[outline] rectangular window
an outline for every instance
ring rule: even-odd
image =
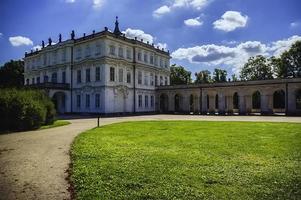
[[[96,81],[100,81],[100,67],[96,67],[95,79]]]
[[[148,99],[148,95],[145,95],[145,107],[148,107],[148,102],[149,104]]]
[[[79,46],[76,51],[76,57],[77,61],[79,59],[81,59],[81,48]]]
[[[153,86],[154,84],[154,77],[152,72],[150,75],[150,85]]]
[[[159,85],[158,84],[158,78],[156,74],[155,79],[155,86]]]
[[[151,96],[151,107],[154,107],[154,96]]]
[[[91,50],[89,45],[87,45],[86,48],[85,52],[85,56],[86,58],[90,57],[91,53]]]
[[[110,81],[114,82],[115,80],[115,68],[114,67],[110,67]]]
[[[127,83],[131,83],[131,74],[128,70],[127,75]]]
[[[77,95],[76,98],[76,102],[77,108],[80,108],[81,106],[81,95]]]
[[[38,81],[36,81],[38,85],[40,82],[40,77],[36,77],[38,78],[36,80]]]
[[[118,56],[123,58],[124,57],[123,52],[123,48],[121,47],[119,47],[118,52]]]
[[[138,53],[138,61],[141,61],[142,60],[141,56],[142,57],[141,53],[142,54],[140,50]]]
[[[100,43],[97,43],[96,46],[96,51],[95,55],[97,56],[101,55],[101,47]]]
[[[111,45],[113,46],[110,46],[110,55],[115,55],[115,46]]]
[[[142,95],[138,95],[138,107],[141,108],[142,106]]]
[[[96,94],[95,97],[95,106],[96,108],[100,108],[100,94]]]
[[[127,59],[131,59],[131,50],[129,49],[128,48],[126,52],[127,56]]]
[[[160,86],[164,85],[163,84],[163,78],[164,77],[160,76]]]
[[[57,74],[55,71],[53,74],[52,72],[51,81],[53,83],[57,83]]]
[[[90,106],[90,95],[88,94],[86,94],[86,108],[89,108]]]
[[[148,85],[148,77],[146,73],[144,76],[144,85],[148,86],[146,85]]]
[[[86,82],[90,82],[91,81],[90,78],[90,69],[86,69]]]
[[[147,53],[144,53],[144,62],[148,63],[146,62],[148,62],[148,57]]]
[[[152,54],[150,57],[150,64],[154,64],[154,58]]]
[[[142,72],[140,71],[138,71],[138,84],[142,84]]]
[[[165,77],[165,85],[168,85],[168,79],[169,78]]]
[[[66,83],[66,72],[64,72],[66,71],[62,72],[62,83]]]
[[[77,70],[77,83],[81,83],[81,70]]]
[[[154,58],[154,62],[155,66],[158,66],[158,57],[156,55]]]
[[[161,57],[160,60],[160,67],[163,67],[163,61]]]
[[[118,74],[119,78],[119,82],[123,82],[123,69],[119,69]]]

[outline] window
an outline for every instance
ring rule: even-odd
[[[81,57],[81,52],[82,52],[80,47],[78,47],[76,51],[76,59],[80,59]]]
[[[35,84],[35,78],[32,78],[32,84]]]
[[[154,96],[151,96],[151,102],[150,103],[151,107],[154,107]]]
[[[142,84],[142,72],[140,71],[138,71],[138,84]]]
[[[100,108],[100,94],[96,94],[95,97],[95,106],[96,108]]]
[[[156,74],[155,79],[155,86],[159,85],[158,84],[158,78]]]
[[[118,74],[119,78],[119,82],[123,82],[123,69],[119,69]]]
[[[158,66],[158,58],[155,54],[154,61],[155,66]]]
[[[110,55],[115,55],[115,46],[111,45],[110,48]]]
[[[56,64],[57,62],[57,51],[55,51],[51,54],[53,54],[53,64]]]
[[[26,85],[29,85],[29,79],[26,79]]]
[[[91,81],[90,78],[90,69],[88,69],[90,68],[86,69],[86,82],[90,82]]]
[[[148,95],[145,95],[145,107],[148,107],[148,102],[149,104],[148,99]]]
[[[145,51],[144,54],[144,62],[146,62],[147,64],[148,60],[148,55]]]
[[[127,59],[131,59],[131,50],[129,49],[127,49],[126,53]]]
[[[152,53],[150,56],[150,64],[154,64],[154,58]]]
[[[118,56],[123,58],[124,57],[123,52],[123,48],[121,47],[119,47],[118,52]]]
[[[62,61],[66,61],[66,50],[65,47],[62,51]]]
[[[66,83],[66,72],[64,70],[62,73],[62,83]]]
[[[153,86],[154,84],[154,77],[152,72],[150,75],[150,85]]]
[[[138,95],[138,107],[141,108],[142,106],[142,95]]]
[[[44,82],[47,83],[48,81],[48,76],[46,74],[44,77]]]
[[[141,61],[142,59],[142,55],[141,51],[138,51],[138,61]]]
[[[131,83],[131,72],[129,71],[127,71],[127,83]]]
[[[80,108],[81,106],[81,95],[77,95],[76,98],[77,96],[76,101],[77,108]]]
[[[101,45],[98,41],[98,43],[96,43],[96,48],[95,55],[97,56],[101,55]]]
[[[91,50],[90,45],[87,45],[85,51],[85,56],[86,58],[90,57],[91,53]]]
[[[57,83],[57,74],[55,71],[53,74],[52,72],[51,81],[53,83]]]
[[[36,80],[37,84],[41,83],[40,82],[40,77],[37,77]]]
[[[168,66],[168,62],[169,61],[165,60],[165,65],[164,63],[166,69]]]
[[[160,67],[163,67],[163,61],[161,57],[160,60]]]
[[[148,85],[148,76],[145,72],[144,79],[144,85]]]
[[[164,77],[160,76],[160,86],[164,85],[163,84],[163,78]]]
[[[81,83],[81,70],[77,70],[77,83]]]
[[[100,81],[100,67],[96,67],[95,79],[96,81]]]
[[[110,81],[113,81],[111,82],[115,81],[115,68],[114,67],[110,67]]]
[[[90,95],[88,94],[86,94],[86,108],[89,108],[90,106]]]
[[[163,85],[168,85],[168,79],[169,78],[165,77],[165,84]]]

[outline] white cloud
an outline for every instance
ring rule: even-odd
[[[165,43],[157,43],[157,45],[161,50],[163,48],[165,51],[167,48],[167,44]]]
[[[190,8],[198,10],[200,10],[207,6],[212,0],[172,0],[169,5],[164,5],[154,11],[153,14],[154,17],[159,17],[170,12],[175,9],[180,8]]]
[[[28,45],[33,45],[33,44],[32,40],[26,37],[20,36],[15,36],[13,37],[9,37],[9,40],[12,46],[16,46],[17,48],[17,46]]]
[[[195,18],[184,20],[184,24],[188,26],[200,26],[204,23],[201,21],[200,22],[200,17],[196,17],[198,18]]]
[[[290,27],[293,28],[295,28],[300,27],[301,23],[297,21],[290,23]]]
[[[4,33],[0,33],[0,38],[2,38],[3,34]]]
[[[128,28],[129,29],[125,29],[127,30],[122,32],[124,33],[126,37],[134,39],[136,36],[138,40],[139,40],[143,39],[145,43],[146,42],[148,41],[150,44],[154,42],[154,39],[152,35],[148,34],[143,31],[138,29],[134,29]]]
[[[76,1],[74,0],[65,0],[66,3],[74,3]]]
[[[165,14],[170,12],[170,8],[167,6],[165,5],[157,9],[153,12],[153,16],[156,17],[160,17]]]
[[[234,31],[235,29],[244,27],[247,25],[248,17],[249,16],[244,16],[240,14],[242,13],[235,11],[227,11],[220,17],[222,18],[218,20],[214,22],[213,21],[214,28],[220,30],[227,32]]]
[[[105,1],[106,0],[93,0],[93,8],[97,9],[102,7],[104,5]]]
[[[33,47],[32,50],[37,50],[35,49],[41,50],[42,46],[38,45],[37,45]]]
[[[262,55],[267,56],[278,56],[284,51],[289,49],[293,43],[294,43],[298,40],[301,40],[301,36],[296,36],[296,35],[286,39],[280,40],[266,44],[264,44],[258,41],[248,41],[238,44],[235,46],[231,47],[223,45],[218,45],[212,44],[197,46],[186,48],[179,48],[170,55],[174,58],[172,59],[182,60],[186,59],[191,63],[201,63],[209,66],[224,65],[233,66],[233,71],[238,72],[250,56]]]

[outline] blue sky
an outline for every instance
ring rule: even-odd
[[[113,30],[115,17],[119,15],[120,27],[128,37],[137,36],[169,49],[173,58],[171,63],[181,64],[191,71],[195,72],[204,69],[212,70],[216,67],[226,68],[230,74],[237,72],[249,56],[260,54],[268,56],[277,56],[290,47],[293,42],[301,39],[301,0],[162,0],[41,0],[24,1],[20,0],[1,0],[0,7],[0,65],[11,59],[18,59],[24,57],[24,52],[40,45],[42,40],[46,41],[50,36],[53,41],[57,41],[59,32],[63,35],[63,39],[69,38],[71,30],[75,30],[76,36],[80,36],[84,33],[90,33],[94,30],[100,31],[106,26]]]

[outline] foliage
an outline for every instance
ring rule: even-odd
[[[216,83],[223,82],[227,82],[227,71],[219,68],[215,68],[213,74],[213,81]]]
[[[13,131],[30,130],[39,128],[42,124],[49,124],[53,123],[55,113],[54,106],[50,99],[46,95],[39,91],[31,90],[4,89],[0,89],[1,96],[0,97],[0,121],[1,125],[0,127],[0,131]]]
[[[173,85],[183,84],[187,84],[191,83],[191,72],[187,71],[183,66],[178,66],[174,64],[170,68],[170,83]]]
[[[297,41],[296,43],[292,45],[292,46],[289,50],[284,52],[281,56],[281,61],[279,65],[278,66],[277,70],[283,73],[284,75],[286,72],[286,77],[291,77],[295,78],[297,77],[301,77],[301,41]]]
[[[236,122],[167,121],[151,121],[147,122],[131,122],[115,124],[93,129],[78,136],[73,143],[71,151],[72,167],[71,181],[74,183],[76,199],[191,199],[301,199],[301,184],[301,139],[300,124],[284,123]]]
[[[247,62],[242,69],[240,73],[240,78],[247,81],[250,80],[260,80],[273,79],[273,72],[271,67],[268,63],[268,61],[264,56],[260,55],[259,55],[255,57],[250,57]]]
[[[231,77],[233,82],[235,82],[239,81],[238,76],[237,78],[236,74],[232,74],[232,76]]]
[[[15,61],[11,60],[11,61],[4,64],[4,66],[0,67],[0,86],[1,88],[12,87],[16,87],[18,88],[23,87],[24,83],[24,74],[23,76],[24,70],[24,61],[19,60]]]
[[[40,127],[40,129],[44,129],[53,128],[61,126],[64,126],[70,124],[70,122],[69,121],[61,120],[57,120],[55,121],[53,122],[55,123],[48,125],[44,125]]]
[[[203,70],[197,73],[195,73],[195,78],[196,76],[195,83],[199,84],[208,83],[212,82],[211,75],[210,77],[211,72],[207,70]]]

